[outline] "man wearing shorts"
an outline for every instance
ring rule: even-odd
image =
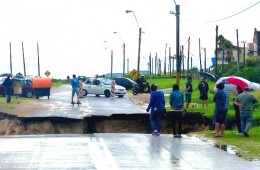
[[[201,77],[201,80],[198,86],[198,88],[200,92],[200,98],[202,102],[203,109],[204,109],[204,105],[206,105],[206,109],[208,109],[208,94],[209,86],[207,82],[206,82],[204,77]]]
[[[74,104],[74,99],[73,101],[75,93],[77,94],[77,103],[80,104],[79,97],[79,82],[78,77],[77,79],[75,74],[73,74],[73,79],[71,80],[72,92],[71,104]]]
[[[193,89],[192,86],[192,82],[191,84],[192,80],[192,77],[188,77],[188,81],[186,82],[185,95],[186,109],[188,109],[189,105],[190,102],[191,104],[191,97]]]

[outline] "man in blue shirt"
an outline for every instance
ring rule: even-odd
[[[78,77],[77,79],[75,74],[73,74],[73,79],[71,80],[72,92],[71,104],[74,104],[74,99],[73,101],[75,93],[77,94],[77,104],[81,104],[79,100],[79,82]]]
[[[174,84],[172,88],[172,93],[170,95],[170,105],[172,110],[169,115],[170,119],[171,118],[173,126],[173,132],[174,138],[181,138],[182,126],[182,117],[183,113],[184,97],[183,93],[179,91],[179,86],[176,84]],[[175,127],[176,126],[176,122],[178,122],[179,127],[178,128],[178,135],[177,135]]]
[[[150,117],[150,121],[153,131],[152,135],[158,136],[160,135],[161,123],[162,116],[164,112],[165,106],[165,100],[164,93],[161,91],[157,91],[157,85],[156,87],[153,83],[151,86],[152,93],[151,91],[150,100],[148,106],[146,110],[148,113],[151,109]]]

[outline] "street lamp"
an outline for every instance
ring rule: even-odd
[[[113,32],[114,34],[118,34],[120,37],[121,41],[123,44],[123,77],[125,74],[125,43],[124,43],[120,33],[118,32]]]
[[[245,52],[245,45],[246,41],[242,41],[240,42],[244,44],[243,45],[244,57],[244,67],[246,67],[246,63]]]
[[[133,13],[134,16],[138,26],[139,30],[139,35],[138,42],[139,40],[138,47],[138,56],[137,69],[137,73],[139,76],[140,66],[140,57],[141,43],[141,37],[142,29],[139,25],[138,21],[134,12],[135,11],[127,10],[124,12],[129,13]]]
[[[109,46],[111,51],[111,78],[112,78],[112,74],[113,74],[113,51],[110,46]],[[108,43],[107,41],[104,41],[104,43]],[[104,48],[107,49],[107,47]],[[109,44],[108,44],[109,45]]]

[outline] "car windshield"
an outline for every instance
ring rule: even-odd
[[[102,84],[107,85],[111,85],[111,80],[109,79],[104,79],[100,80],[102,82]]]

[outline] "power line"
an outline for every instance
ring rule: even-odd
[[[223,17],[225,18],[215,20],[202,22],[198,21],[194,21],[196,22],[199,23],[211,23],[220,21],[225,20],[240,14],[248,10],[253,7],[259,3],[260,3],[260,1],[259,1],[254,4],[241,11],[231,15],[227,17]],[[185,19],[185,20],[193,22],[193,21],[189,19]]]

